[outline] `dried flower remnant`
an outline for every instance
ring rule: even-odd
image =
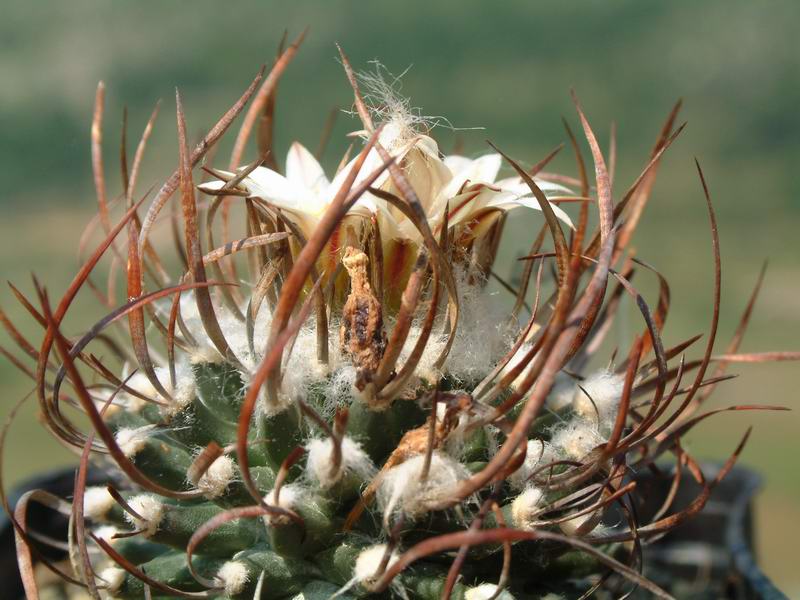
[[[704,479],[697,463],[680,443],[681,436],[718,410],[700,412],[731,362],[798,359],[798,353],[738,353],[755,294],[726,353],[714,355],[720,292],[720,253],[713,209],[705,185],[715,267],[711,331],[698,361],[685,358],[699,336],[667,349],[660,340],[669,307],[669,284],[656,272],[662,290],[655,311],[630,283],[639,263],[627,247],[651,192],[659,160],[681,130],[672,112],[641,174],[616,203],[612,198],[609,172],[590,124],[575,101],[597,176],[590,184],[576,138],[568,132],[578,156],[578,179],[544,171],[554,152],[528,169],[499,151],[471,158],[443,153],[433,131],[389,81],[356,75],[342,52],[360,124],[353,138],[364,143],[331,177],[299,141],[290,146],[284,173],[277,169],[269,126],[258,132],[258,155],[245,167],[245,151],[260,114],[271,120],[277,82],[303,38],[284,49],[267,78],[261,74],[193,151],[187,146],[185,115],[177,97],[178,165],[143,212],[135,182],[154,120],[149,121],[128,174],[124,208],[108,200],[103,162],[103,88],[98,89],[91,149],[103,236],[64,295],[54,302],[37,281],[34,300],[11,288],[45,334],[38,349],[0,312],[0,322],[23,353],[12,362],[33,380],[46,428],[81,456],[74,492],[66,501],[39,491],[24,496],[12,513],[27,596],[38,597],[35,558],[93,597],[354,597],[384,592],[400,597],[515,598],[538,585],[639,586],[657,597],[670,596],[639,572],[638,548],[699,511],[740,454],[744,439],[714,481]],[[489,291],[507,212],[522,206],[542,213],[542,228],[532,241],[523,280],[513,292],[511,315]],[[633,511],[639,493],[628,473],[670,458],[695,476],[702,490],[690,507],[670,512],[669,504],[650,522],[640,522]],[[69,562],[54,564],[39,551],[50,543],[26,517],[33,501],[69,517]],[[619,340],[617,363],[599,355],[624,293],[635,297],[646,329],[632,340]],[[94,326],[77,339],[63,337],[75,295],[90,285],[104,305]],[[202,183],[195,169],[249,104],[226,170],[203,165],[212,180]],[[549,570],[566,551],[583,554],[600,580],[573,578]],[[126,261],[128,302],[106,314],[115,299],[98,284],[104,267],[111,282]],[[180,262],[159,256],[155,239],[161,221],[172,231]],[[114,473],[113,487],[86,487],[90,462]],[[597,211],[599,228],[589,231],[589,212]],[[778,409],[770,406],[733,406],[723,410]],[[559,207],[565,201],[575,206],[575,220]],[[512,176],[499,177],[504,159]]]

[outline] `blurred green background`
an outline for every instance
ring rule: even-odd
[[[37,272],[55,296],[64,290],[76,267],[75,248],[84,223],[94,209],[89,156],[89,129],[95,85],[100,78],[107,83],[106,158],[111,190],[118,190],[117,153],[122,105],[128,105],[131,130],[130,152],[156,100],[164,100],[139,189],[158,183],[177,164],[173,95],[175,85],[183,92],[190,132],[203,132],[239,95],[262,63],[271,61],[284,28],[294,35],[310,25],[310,34],[282,82],[277,104],[277,143],[281,155],[295,138],[314,148],[330,108],[348,108],[352,97],[336,59],[335,42],[340,41],[358,68],[377,58],[396,73],[411,65],[402,89],[425,114],[446,116],[455,127],[485,127],[485,131],[459,131],[469,153],[483,153],[487,136],[515,155],[534,162],[564,139],[561,115],[578,125],[568,92],[574,86],[600,138],[607,141],[611,122],[617,120],[620,151],[616,192],[621,193],[637,174],[671,105],[681,96],[688,128],[665,157],[655,192],[635,241],[639,255],[658,267],[672,282],[673,304],[665,336],[667,345],[706,330],[710,318],[711,258],[707,219],[693,162],[696,155],[704,166],[718,212],[723,256],[723,297],[720,348],[728,341],[764,259],[770,259],[765,287],[742,350],[748,351],[800,348],[800,110],[800,47],[797,34],[800,4],[793,0],[759,3],[742,0],[647,2],[483,2],[459,0],[385,2],[95,2],[72,0],[68,2],[5,2],[0,28],[0,275],[31,291],[29,272]],[[796,412],[773,414],[728,414],[704,423],[686,445],[700,457],[721,459],[731,451],[750,422],[756,426],[742,460],[764,474],[767,487],[758,499],[758,543],[765,569],[791,597],[800,597],[800,581],[794,543],[800,536],[800,418]],[[714,404],[777,403],[797,408],[797,364],[733,367],[741,377],[716,391]],[[39,429],[32,404],[24,409],[11,434],[4,464],[7,485],[40,470],[67,463],[72,459]],[[32,387],[4,360],[0,362],[3,414]],[[327,156],[331,168],[356,122],[342,114]],[[91,298],[84,295],[66,329],[73,334],[86,324]],[[0,302],[13,319],[25,320],[8,290],[0,292]],[[521,245],[531,235],[528,221],[520,217],[514,227]],[[562,152],[553,169],[575,172],[568,152]],[[638,282],[655,304],[654,287],[643,277]],[[457,134],[442,130],[445,149]],[[36,329],[26,323],[21,329],[36,337]]]

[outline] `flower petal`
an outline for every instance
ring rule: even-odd
[[[279,173],[265,167],[258,167],[247,177],[242,181],[242,185],[247,189],[251,196],[259,197],[285,209],[313,214],[318,214],[320,201],[303,185],[294,183]]]
[[[512,192],[522,196],[531,194],[530,189],[527,184],[518,177],[511,177],[496,182],[495,185],[504,191]],[[533,178],[536,184],[546,195],[563,194],[574,195],[573,190],[557,183],[543,180],[538,178]]]
[[[482,155],[474,160],[459,156],[450,156],[445,158],[444,163],[451,171],[453,176],[442,192],[446,197],[451,197],[457,194],[464,184],[468,181],[472,184],[482,183],[491,184],[495,182],[503,160],[498,153]]]
[[[541,207],[536,199],[530,196],[519,196],[515,194],[507,192],[502,192],[494,196],[485,204],[485,208],[496,208],[507,211],[519,207],[524,207],[539,211],[541,211]],[[576,229],[575,228],[569,216],[559,207],[554,204],[550,203],[550,205],[557,218],[566,224],[572,229]]]
[[[303,186],[317,195],[328,186],[328,181],[323,169],[314,156],[303,145],[298,142],[293,142],[287,154],[286,165],[286,179],[292,183],[298,185]]]

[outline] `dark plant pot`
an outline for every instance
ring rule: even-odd
[[[16,599],[24,597],[24,591],[17,564],[13,525],[8,516],[0,508],[0,585],[0,598]],[[42,489],[64,498],[71,498],[75,479],[75,468],[68,468],[54,471],[25,481],[9,494],[9,503],[13,510],[21,496],[29,490]],[[35,502],[30,504],[28,512],[28,524],[39,533],[58,539],[66,539],[68,528],[67,518]],[[87,485],[100,485],[109,482],[109,475],[99,470],[90,469],[87,478]],[[42,546],[42,552],[48,559],[59,560],[66,558],[64,553]]]
[[[714,491],[702,512],[676,527],[656,543],[645,548],[645,575],[669,589],[679,598],[716,598],[778,600],[787,598],[758,567],[753,550],[753,510],[754,496],[761,486],[762,480],[758,474],[745,468],[736,467],[730,472]],[[648,472],[637,477],[638,497],[646,499],[640,510],[644,521],[658,510],[672,483],[672,475],[656,476]],[[684,471],[678,493],[668,514],[688,506],[702,490],[688,472]],[[710,480],[718,473],[719,465],[702,465],[705,476]]]
[[[753,537],[752,505],[755,493],[761,486],[761,476],[744,468],[734,468],[716,489],[702,512],[668,533],[661,541],[645,548],[645,575],[668,588],[679,598],[719,598],[773,600],[787,599],[757,567],[752,547]],[[13,527],[7,516],[3,513],[0,517],[0,581],[4,585],[0,594],[3,598],[21,598],[24,593],[17,568]],[[70,496],[74,480],[74,469],[66,469],[27,481],[9,496],[12,507],[25,491],[38,488],[66,497]],[[645,519],[657,511],[671,484],[671,476],[657,476],[647,473],[636,478],[641,498],[654,500],[639,507],[641,516]],[[36,530],[46,535],[61,539],[66,539],[67,522],[59,514],[33,503],[29,511],[29,523],[35,524]],[[682,482],[670,512],[688,505],[698,495],[699,487],[687,472]],[[92,472],[89,484],[97,485],[108,481],[108,476],[102,472]],[[708,478],[713,478],[718,467],[706,464],[704,470]],[[64,557],[49,550],[47,555],[56,560]]]

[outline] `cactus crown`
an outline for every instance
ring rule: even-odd
[[[125,178],[124,215],[113,225],[102,169],[103,86],[99,86],[93,131],[93,153],[103,239],[55,307],[37,285],[40,307],[17,295],[46,331],[39,350],[14,335],[37,363],[31,374],[47,428],[82,456],[71,503],[36,493],[25,497],[15,512],[21,568],[30,575],[37,544],[24,518],[29,502],[38,500],[70,516],[70,564],[59,572],[93,596],[140,597],[318,598],[392,594],[404,597],[509,598],[629,582],[663,597],[668,594],[640,575],[639,547],[698,511],[740,452],[741,444],[715,480],[705,480],[695,460],[680,446],[681,435],[708,415],[698,411],[737,353],[739,335],[710,375],[719,299],[719,249],[710,200],[715,276],[714,319],[700,360],[685,362],[684,353],[698,338],[665,349],[660,338],[669,307],[669,286],[660,274],[661,293],[654,311],[629,282],[635,270],[654,271],[626,250],[663,154],[680,132],[673,110],[642,173],[616,202],[612,199],[611,174],[580,106],[575,102],[595,166],[596,180],[589,182],[577,142],[578,179],[545,172],[550,156],[527,169],[499,151],[479,157],[445,156],[403,101],[374,102],[383,88],[371,78],[372,110],[359,94],[358,79],[342,54],[362,126],[363,145],[329,180],[313,155],[297,143],[290,148],[284,173],[276,166],[270,135],[276,82],[296,51],[300,40],[283,51],[268,78],[258,78],[195,148],[188,147],[180,95],[176,96],[180,163],[142,213],[134,187],[151,120]],[[504,314],[486,291],[508,211],[520,207],[540,211],[544,218],[515,289],[513,308]],[[639,521],[634,473],[670,457],[696,475],[704,490],[694,504],[671,512],[669,500],[650,522]],[[60,329],[79,288],[90,286],[106,305],[114,307],[113,285],[106,294],[91,278],[105,256],[112,274],[127,262],[127,301],[78,338],[67,339]],[[646,327],[606,368],[590,369],[624,295],[635,297]],[[204,167],[206,181],[197,185],[197,167],[239,114],[245,114],[227,171]],[[183,270],[176,279],[158,255],[153,233],[161,220],[171,224]],[[90,458],[109,469],[109,486],[87,486]],[[258,122],[259,159],[242,168],[244,148]],[[237,213],[243,216],[245,236],[229,238]],[[579,208],[575,224],[559,206],[569,201]],[[93,433],[85,433],[72,410],[88,416]],[[514,177],[497,179],[502,159],[513,169]],[[102,361],[90,346],[102,346],[116,361]],[[600,226],[591,234],[588,216],[595,211]],[[115,327],[130,340],[120,344]]]

